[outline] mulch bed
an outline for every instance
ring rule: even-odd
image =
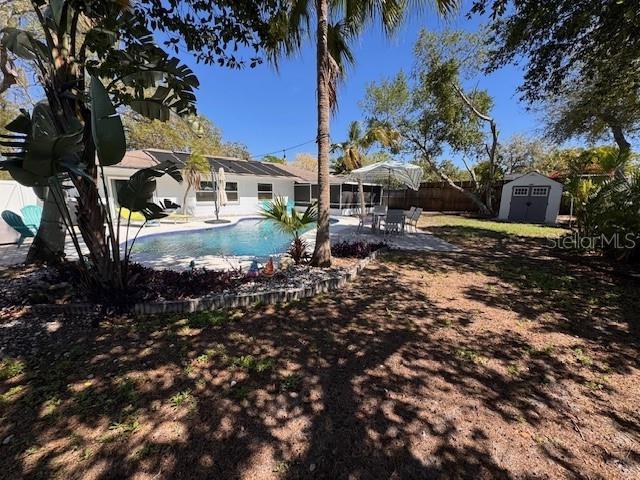
[[[230,311],[146,318],[107,317],[94,329],[89,321],[31,317],[26,310],[3,311],[0,332],[4,354],[15,358],[2,366],[7,378],[0,381],[0,478],[115,478],[388,479],[461,478],[475,479],[640,478],[640,369],[640,285],[555,259],[544,250],[506,241],[501,244],[454,253],[387,254],[342,291],[301,302]]]
[[[137,264],[131,264],[131,284],[125,291],[116,295],[96,296],[86,289],[81,288],[81,277],[76,265],[72,263],[53,268],[41,265],[15,266],[0,270],[0,308],[12,308],[41,304],[96,303],[110,307],[127,306],[139,302],[155,302],[191,299],[220,294],[244,294],[264,292],[279,289],[288,289],[309,286],[315,282],[339,277],[341,273],[355,265],[359,257],[337,258],[330,269],[314,268],[306,264],[296,265],[292,264],[278,270],[269,277],[261,273],[252,278],[244,271],[219,271],[200,269],[189,271],[157,270]]]

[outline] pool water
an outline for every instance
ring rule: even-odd
[[[280,231],[272,222],[259,219],[243,219],[232,225],[191,231],[183,231],[152,235],[139,238],[133,248],[133,252],[136,257],[167,255],[179,257],[197,257],[210,255],[221,256],[237,256],[266,257],[283,253],[287,251],[292,240],[291,236]],[[304,232],[316,227],[312,225],[307,227]]]

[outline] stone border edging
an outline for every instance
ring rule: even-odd
[[[388,250],[384,247],[373,252],[363,259],[359,260],[355,266],[341,273],[339,277],[316,281],[314,285],[292,289],[278,289],[261,292],[242,294],[219,294],[215,296],[173,301],[151,302],[143,302],[134,304],[129,312],[141,315],[175,313],[187,313],[228,308],[246,307],[257,303],[270,304],[300,300],[338,289],[355,279],[369,263],[377,258],[379,253]],[[94,313],[100,310],[98,305],[85,303],[75,303],[73,304],[38,304],[30,307],[35,313],[48,314],[66,314],[73,315]]]

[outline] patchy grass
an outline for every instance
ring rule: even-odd
[[[191,328],[198,328],[215,327],[220,326],[229,321],[229,317],[225,311],[203,311],[189,314],[187,318],[187,325]]]
[[[184,406],[186,406],[190,408],[194,408],[197,404],[197,400],[194,396],[191,390],[184,390],[172,395],[169,399],[169,403],[172,407],[177,408]]]
[[[230,390],[230,396],[236,400],[241,401],[245,401],[248,397],[251,392],[250,386],[238,384],[233,386]]]
[[[470,348],[464,347],[462,348],[458,348],[455,353],[458,358],[468,361],[478,365],[483,365],[488,362],[488,358],[477,351]]]
[[[293,391],[298,389],[302,379],[299,375],[295,374],[290,374],[285,376],[280,383],[280,389],[283,391]]]
[[[25,364],[21,360],[13,358],[4,358],[0,363],[0,381],[8,380],[17,376],[21,374],[25,371]]]
[[[575,358],[578,363],[583,366],[588,367],[592,365],[593,361],[592,357],[586,353],[585,353],[583,349],[579,347],[577,347],[572,350]]]
[[[465,235],[480,236],[489,234],[507,236],[515,236],[539,238],[557,237],[569,232],[566,229],[557,227],[536,224],[514,223],[480,219],[456,215],[433,214],[428,212],[422,215],[420,222],[420,227],[429,229],[435,227],[454,227],[460,235]]]
[[[521,367],[517,364],[511,364],[507,366],[507,372],[512,376],[518,376],[521,372]]]
[[[259,374],[268,372],[272,369],[275,363],[273,359],[269,358],[263,358],[257,359],[251,355],[241,355],[243,356],[231,357],[230,362],[231,366],[250,372],[255,372]]]

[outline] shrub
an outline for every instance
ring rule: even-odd
[[[190,271],[160,270],[152,269],[133,262],[129,267],[129,287],[125,293],[119,292],[115,294],[107,289],[96,287],[89,290],[82,290],[81,297],[94,303],[112,306],[129,305],[134,302],[156,300],[162,297],[176,299],[198,296],[214,292],[220,292],[234,286],[243,281],[243,277],[237,272],[229,272],[210,270],[203,268]],[[83,272],[75,262],[65,262],[56,267],[56,273],[49,276],[48,281],[52,283],[68,282],[74,285],[79,285]]]
[[[310,255],[308,247],[308,242],[300,237],[296,237],[291,244],[287,253],[292,259],[296,264],[300,264],[308,259]]]
[[[371,243],[360,241],[353,242],[343,241],[332,245],[331,250],[333,256],[341,258],[364,258],[371,254],[372,252],[380,249],[386,246],[385,242],[375,243]]]

